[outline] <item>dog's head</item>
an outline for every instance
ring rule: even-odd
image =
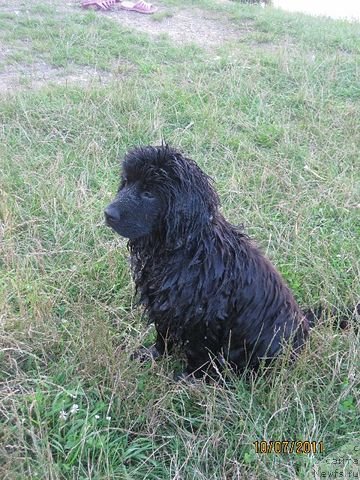
[[[198,234],[203,227],[211,221],[217,210],[219,202],[218,197],[211,184],[211,179],[191,160],[186,158],[179,152],[167,146],[149,147],[137,148],[129,152],[123,161],[120,187],[114,200],[105,210],[106,223],[118,233],[132,241],[155,234],[161,236],[162,241],[173,246],[183,242],[190,234]]]

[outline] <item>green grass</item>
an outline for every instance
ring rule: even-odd
[[[128,360],[131,353],[141,342],[150,342],[152,335],[134,304],[125,242],[103,226],[102,211],[116,190],[120,157],[131,145],[159,143],[162,139],[187,151],[215,180],[224,213],[233,223],[242,223],[275,263],[303,306],[322,303],[339,307],[355,304],[359,296],[359,173],[358,162],[360,139],[359,25],[295,15],[232,3],[227,5],[203,0],[195,4],[238,26],[247,25],[246,34],[209,52],[195,45],[177,45],[126,29],[101,15],[79,11],[61,13],[40,1],[25,16],[0,12],[0,39],[6,48],[1,73],[9,66],[44,63],[55,68],[92,67],[112,74],[107,85],[92,81],[87,86],[46,84],[32,91],[25,87],[2,99],[0,105],[0,297],[1,387],[0,472],[3,479],[259,479],[314,479],[313,468],[326,472],[331,458],[347,454],[354,460],[360,435],[359,406],[359,338],[353,329],[341,332],[333,328],[331,319],[314,329],[310,342],[297,364],[290,367],[280,360],[272,374],[249,381],[235,377],[226,385],[176,385],[171,379],[176,364],[173,358],[142,366]],[[323,440],[326,453],[310,455],[256,455],[253,442],[261,440]],[[177,2],[166,1],[169,11]],[[345,472],[356,469],[350,461]]]

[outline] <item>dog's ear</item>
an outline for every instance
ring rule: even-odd
[[[167,201],[167,209],[164,220],[165,220],[166,242],[168,246],[174,248],[184,245],[199,235],[202,230],[209,227],[217,211],[219,204],[219,199],[217,194],[212,186],[212,180],[199,168],[195,162],[182,156],[183,155],[177,154],[174,162],[172,174],[168,176],[169,179]]]

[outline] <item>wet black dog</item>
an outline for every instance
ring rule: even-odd
[[[220,364],[224,359],[238,371],[248,367],[255,370],[263,359],[267,363],[283,350],[284,343],[291,343],[294,352],[299,350],[307,337],[309,325],[281,276],[245,234],[228,222],[219,211],[219,199],[210,179],[194,162],[168,146],[150,147],[134,149],[126,155],[123,163],[121,184],[116,198],[105,210],[106,223],[119,234],[129,239],[133,276],[140,299],[157,330],[157,341],[150,351],[154,358],[172,349],[174,345],[182,347],[187,359],[187,367],[184,373],[199,376],[208,370],[213,360]]]

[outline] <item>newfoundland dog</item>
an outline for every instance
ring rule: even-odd
[[[129,239],[132,272],[140,302],[144,307],[151,323],[155,324],[157,335],[156,344],[146,351],[155,359],[177,346],[184,352],[187,363],[186,369],[180,376],[192,375],[198,378],[215,366],[220,367],[225,361],[237,371],[257,368],[261,362],[267,363],[282,352],[285,344],[290,344],[295,356],[308,336],[309,324],[283,279],[271,263],[245,234],[226,220],[219,210],[219,198],[209,177],[193,161],[169,146],[148,146],[130,151],[123,161],[120,187],[114,200],[105,210],[106,223],[120,235]]]

